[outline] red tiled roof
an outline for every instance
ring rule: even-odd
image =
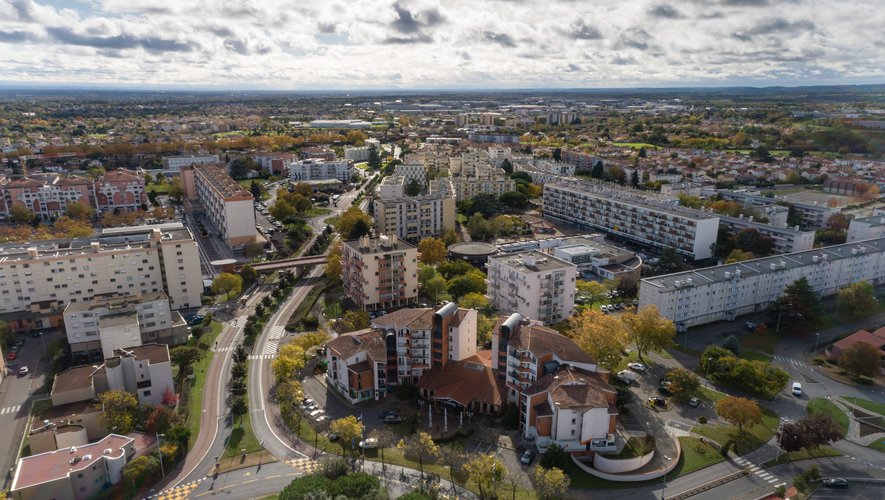
[[[467,406],[474,402],[484,403],[491,405],[502,406],[504,402],[502,386],[499,380],[483,357],[472,356],[464,360],[448,363],[443,367],[434,367],[425,372],[417,384],[417,388],[432,391],[431,399],[450,399]]]
[[[594,360],[577,346],[573,340],[548,327],[536,324],[521,324],[509,342],[509,346],[519,350],[526,350],[532,352],[536,358],[549,354],[554,354],[562,360],[582,363],[595,364]]]
[[[13,481],[11,490],[16,491],[24,489],[40,484],[68,477],[72,473],[88,468],[104,457],[119,458],[124,452],[123,447],[134,439],[124,436],[111,434],[95,443],[78,447],[67,447],[59,450],[47,452],[20,459]],[[77,457],[81,458],[75,464],[70,462]],[[86,455],[91,456],[89,460],[84,459]],[[108,454],[104,453],[107,449],[111,450]]]
[[[865,330],[860,330],[849,336],[844,338],[833,344],[831,352],[831,358],[838,359],[848,349],[858,342],[865,342],[879,349],[881,355],[885,356],[885,330],[885,326],[873,332],[869,332]]]
[[[607,408],[611,406],[608,401],[607,394],[615,394],[615,389],[607,382],[605,373],[589,372],[565,365],[555,372],[543,376],[524,392],[530,395],[549,392],[554,403],[557,407],[583,410],[591,408]]]

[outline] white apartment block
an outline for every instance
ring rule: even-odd
[[[406,185],[415,180],[423,186],[427,183],[427,171],[423,164],[398,164],[395,168],[395,173],[394,175],[403,177]]]
[[[394,175],[386,177],[379,183],[377,190],[378,198],[388,200],[403,198],[405,195],[405,178],[403,177]]]
[[[488,155],[492,163],[497,167],[501,167],[505,159],[506,160],[512,160],[512,149],[508,147],[502,146],[489,146],[487,150]]]
[[[642,260],[634,252],[607,242],[603,234],[589,234],[576,236],[560,237],[523,241],[498,245],[498,250],[503,253],[515,253],[536,250],[556,257],[576,265],[578,273],[593,273],[605,279],[631,279],[638,278],[642,265]]]
[[[605,185],[563,178],[544,185],[543,207],[545,216],[583,228],[590,228],[629,239],[643,244],[660,248],[672,248],[696,260],[712,257],[712,245],[717,241],[719,216],[712,213],[681,207],[632,190],[609,187]]]
[[[746,217],[732,217],[720,215],[720,224],[724,226],[733,234],[745,229],[752,229],[773,240],[775,253],[793,253],[811,249],[814,245],[815,231],[805,231],[791,227],[780,227],[752,220],[754,216]]]
[[[452,183],[454,188],[457,201],[467,200],[481,194],[490,194],[498,196],[506,192],[515,190],[515,182],[509,178],[503,170],[499,168],[494,170],[490,170],[477,176],[465,177],[456,177],[452,178]]]
[[[367,162],[369,155],[369,146],[355,146],[351,147],[344,147],[344,159],[348,161],[359,162]]]
[[[576,265],[538,251],[490,256],[488,260],[488,282],[487,293],[491,303],[498,310],[515,312],[526,318],[550,324],[565,320],[573,314],[577,271]]]
[[[847,234],[847,242],[849,243],[876,238],[881,238],[885,237],[885,214],[868,217],[851,219]]]
[[[418,253],[416,247],[400,239],[395,235],[383,235],[378,238],[363,237],[357,240],[345,241],[342,245],[342,280],[346,295],[362,309],[380,309],[407,305],[418,299]]]
[[[189,230],[178,222],[160,225],[104,229],[99,237],[62,241],[49,241],[29,246],[18,244],[0,245],[0,313],[29,312],[40,316],[41,320],[34,323],[33,328],[49,327],[49,317],[55,314],[60,318],[63,307],[69,303],[88,301],[99,295],[110,294],[144,295],[164,291],[169,298],[171,310],[199,307],[201,303],[202,281],[197,244]]]
[[[456,213],[456,203],[449,179],[443,178],[431,182],[429,193],[410,197],[386,198],[383,194],[375,200],[373,207],[377,230],[381,234],[392,234],[410,241],[416,241],[429,236],[437,236],[450,229],[455,229]]]
[[[326,161],[319,159],[311,159],[313,158],[291,162],[286,165],[290,179],[294,181],[312,181],[333,179],[341,181],[343,183],[349,183],[354,171],[353,161],[347,160]]]
[[[655,304],[663,316],[672,320],[680,331],[695,326],[722,320],[732,321],[740,315],[763,311],[780,296],[785,287],[804,276],[820,296],[832,295],[849,284],[865,281],[875,284],[885,283],[885,238],[875,239],[826,247],[696,270],[643,279],[639,291],[640,306]]]
[[[255,242],[257,238],[255,219],[254,200],[253,195],[233,180],[223,168],[217,165],[198,165],[190,167],[184,167],[181,171],[182,186],[185,194],[185,207],[191,213],[205,217],[217,232],[221,239],[232,249]]]
[[[536,160],[534,161],[516,161],[513,163],[514,171],[520,171],[528,173],[531,177],[533,183],[542,184],[552,181],[561,176],[574,176],[575,172],[575,165],[564,162],[557,162],[549,160]]]
[[[163,168],[165,172],[176,173],[180,171],[182,167],[192,166],[196,164],[216,164],[220,162],[218,155],[198,155],[194,156],[185,156],[163,157]]]
[[[148,343],[162,342],[171,345],[181,344],[187,340],[188,330],[186,323],[179,313],[170,309],[168,297],[162,291],[140,295],[122,295],[114,294],[97,296],[90,301],[74,302],[67,305],[63,315],[66,334],[73,356],[83,356],[95,360],[111,357],[116,349]]]
[[[707,197],[720,195],[723,199],[742,202],[746,206],[765,207],[778,204],[789,204],[799,217],[801,221],[801,229],[812,230],[819,229],[824,227],[829,217],[838,212],[838,210],[824,205],[799,203],[789,202],[787,200],[776,198],[769,198],[756,193],[740,191],[724,190],[705,190],[701,193]]]

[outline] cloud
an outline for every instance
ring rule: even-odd
[[[624,31],[619,38],[617,45],[622,48],[632,48],[640,50],[647,50],[650,46],[651,36],[643,28],[634,27]]]
[[[505,33],[499,33],[488,31],[482,33],[482,37],[485,41],[496,43],[504,47],[513,48],[517,46],[516,42],[515,42],[511,36]]]
[[[815,24],[807,20],[803,20],[792,22],[782,18],[777,18],[757,25],[748,29],[733,33],[732,37],[745,41],[750,41],[753,37],[761,35],[780,34],[793,34],[801,32],[809,32],[817,30]]]
[[[601,39],[602,36],[598,29],[587,24],[584,19],[579,19],[573,23],[566,32],[571,38],[581,40],[594,40]]]
[[[670,5],[666,4],[660,4],[650,8],[648,12],[653,17],[671,19],[680,19],[685,17],[681,12],[674,7]]]
[[[34,42],[39,40],[39,37],[32,33],[27,31],[0,31],[0,43],[11,43]]]
[[[177,40],[152,37],[138,37],[130,35],[95,36],[76,33],[68,28],[56,27],[46,28],[47,34],[55,40],[66,44],[91,47],[102,49],[115,49],[119,50],[141,48],[151,52],[190,52],[196,48],[190,43]]]
[[[326,23],[320,22],[316,24],[320,33],[327,34],[332,34],[336,33],[336,25],[333,23]]]

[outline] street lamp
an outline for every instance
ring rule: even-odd
[[[816,335],[816,339],[814,351],[814,355],[817,355],[818,348],[819,342],[820,332],[817,332]]]
[[[788,421],[785,417],[781,417],[778,429],[776,435],[778,438],[777,443],[778,447],[778,451],[777,453],[775,462],[778,461],[782,451],[782,447],[781,443],[783,435],[782,432],[783,425]]]
[[[666,482],[667,470],[666,472],[667,465],[672,459],[672,458],[666,455],[664,455],[665,461],[663,466],[664,472],[663,477],[662,475],[663,481],[663,486],[661,500],[665,500]]]
[[[162,452],[160,444],[160,438],[165,436],[163,435],[165,434],[156,433],[158,452],[159,456],[159,460],[161,468],[162,477],[165,478],[165,473],[163,461]]]

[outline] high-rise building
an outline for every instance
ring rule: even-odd
[[[163,157],[163,169],[165,173],[171,173],[176,174],[180,171],[182,167],[191,166],[198,164],[217,164],[220,162],[218,155],[193,155],[189,156],[181,156]]]
[[[488,257],[488,295],[491,303],[497,310],[518,312],[522,317],[550,324],[565,320],[573,314],[577,271],[576,265],[538,251],[531,251],[523,253],[496,255]]]
[[[385,187],[383,182],[379,189],[382,195],[374,201],[374,215],[379,234],[394,234],[403,239],[416,242],[425,237],[437,236],[455,227],[456,203],[449,178],[431,180],[429,193],[414,196],[384,197],[384,193],[396,190],[390,186]],[[404,180],[401,176],[396,179]]]
[[[342,280],[345,292],[350,299],[361,309],[380,309],[408,305],[418,299],[418,263],[417,248],[393,235],[383,235],[378,238],[363,237],[357,240],[344,241],[342,245]]]
[[[219,234],[220,238],[232,249],[238,249],[244,245],[256,242],[257,237],[255,220],[254,199],[251,193],[243,188],[227,174],[223,168],[217,165],[197,165],[183,167],[180,172],[182,185],[185,197],[185,207],[191,213],[197,216],[204,217]]]
[[[847,233],[847,242],[849,243],[876,238],[881,238],[885,237],[885,214],[881,215],[876,215],[868,217],[855,218],[851,220]]]
[[[288,163],[287,166],[289,178],[294,181],[313,181],[333,179],[341,181],[343,183],[349,183],[354,171],[353,161],[349,160],[338,160],[332,161],[316,159],[311,158]]]

